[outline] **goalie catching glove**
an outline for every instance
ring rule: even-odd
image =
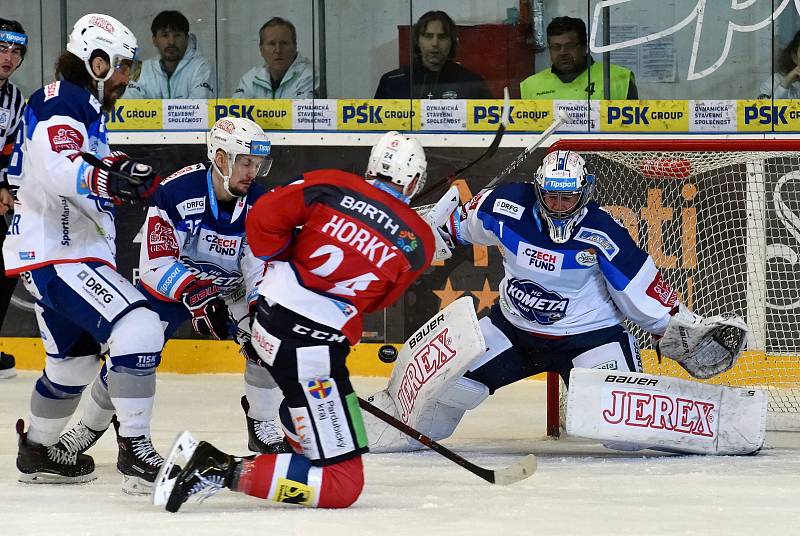
[[[700,379],[708,379],[732,368],[744,348],[748,327],[739,316],[728,317],[716,316],[704,318],[691,312],[688,308],[680,303],[678,312],[671,317],[665,333],[655,347],[660,361],[662,354],[676,361],[694,377]]]
[[[160,182],[162,178],[155,173],[151,166],[131,160],[126,153],[115,151],[98,161],[99,165],[95,165],[88,171],[87,184],[89,189],[93,194],[112,200],[117,204],[121,204],[125,201],[136,201],[145,199],[152,195]]]

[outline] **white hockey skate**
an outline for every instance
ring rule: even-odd
[[[189,431],[183,431],[177,437],[159,472],[154,483],[152,501],[155,506],[165,506],[169,498],[176,481],[175,477],[169,478],[173,467],[179,462],[185,464],[191,457],[198,445],[198,442]]]

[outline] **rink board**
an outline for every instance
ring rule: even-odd
[[[212,341],[185,339],[168,340],[158,371],[186,374],[215,373],[235,373],[244,371],[244,359],[239,353],[238,345],[230,341]],[[767,356],[764,352],[746,351],[734,369],[713,379],[710,383],[740,383],[739,381],[729,382],[734,377],[741,377],[741,368],[748,370],[747,376],[753,385],[770,383],[765,378],[781,378],[783,382],[790,384],[800,383],[800,355]],[[42,370],[44,363],[44,352],[40,338],[5,337],[0,340],[0,350],[14,355],[17,361],[17,368],[21,370]],[[348,358],[348,369],[353,376],[376,376],[389,377],[393,365],[381,362],[376,355],[383,343],[361,343],[353,348]],[[668,359],[659,364],[653,350],[643,350],[642,355],[645,372],[688,378],[685,372],[674,362]]]

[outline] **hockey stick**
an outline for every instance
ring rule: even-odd
[[[528,147],[519,155],[505,168],[492,179],[483,189],[487,189],[491,188],[506,176],[514,171],[532,152],[543,144],[555,130],[557,130],[562,124],[574,122],[572,118],[565,110],[558,110],[554,119],[550,126],[541,133],[532,145]]]
[[[510,105],[510,100],[508,88],[504,87],[504,101],[500,124],[490,145],[480,156],[463,167],[457,170],[448,176],[440,178],[425,188],[414,198],[421,199],[444,184],[449,184],[455,181],[460,175],[468,170],[478,163],[485,159],[491,158],[497,151],[509,121]]]
[[[550,136],[555,131],[563,124],[568,124],[573,122],[573,118],[565,111],[559,109],[554,120],[536,139],[533,144],[527,147],[505,168],[494,177],[491,180],[487,185],[481,188],[481,190],[489,189],[495,185],[506,176],[512,172],[536,149],[540,147]],[[424,215],[435,205],[433,204],[426,204],[413,207],[418,213]]]
[[[537,459],[533,454],[529,454],[517,462],[503,469],[493,470],[480,467],[467,460],[438,443],[367,401],[359,397],[359,404],[362,409],[390,425],[441,455],[486,481],[493,484],[504,485],[509,485],[527,478],[535,472],[537,467]]]

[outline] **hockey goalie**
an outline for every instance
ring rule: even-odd
[[[763,392],[643,374],[638,343],[623,324],[628,319],[656,338],[659,356],[675,360],[695,379],[708,379],[731,369],[744,348],[748,329],[742,318],[733,315],[702,317],[689,310],[659,272],[652,258],[636,244],[625,228],[592,199],[596,179],[586,172],[583,158],[575,152],[559,151],[548,154],[531,182],[509,183],[481,192],[463,206],[454,187],[425,215],[437,238],[436,260],[447,260],[454,246],[474,244],[499,247],[503,258],[504,276],[499,287],[499,299],[488,315],[478,321],[469,297],[456,301],[419,329],[401,350],[387,388],[374,394],[370,401],[436,441],[452,435],[464,415],[502,387],[542,372],[557,371],[568,387],[568,434],[597,439],[610,448],[629,450],[652,448],[680,453],[745,454],[757,452],[764,442],[767,400]],[[378,420],[365,416],[371,452],[413,450],[420,446]]]

